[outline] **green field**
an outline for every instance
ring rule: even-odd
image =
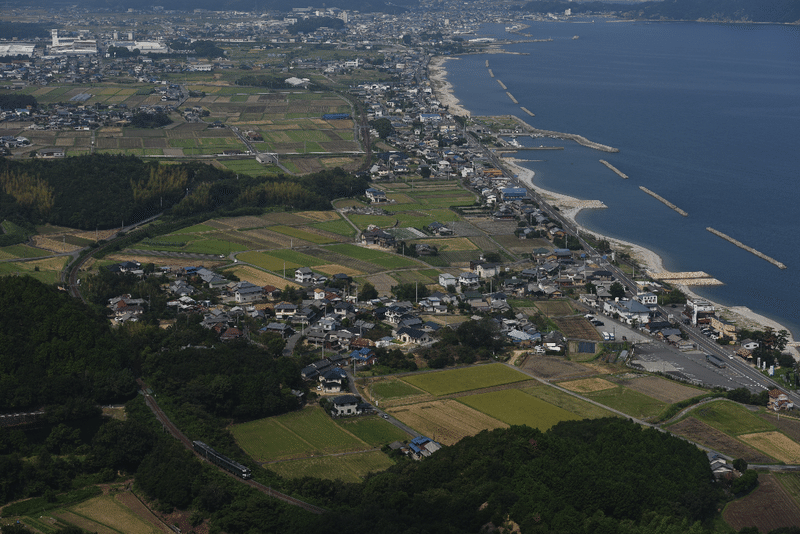
[[[339,426],[373,447],[377,447],[397,441],[407,440],[409,436],[403,431],[392,424],[377,416],[341,419],[336,421]]]
[[[580,418],[592,419],[606,417],[615,417],[619,415],[578,398],[555,388],[542,385],[540,386],[523,389],[524,392],[548,403],[568,411],[576,415]]]
[[[345,236],[350,236],[354,235],[355,231],[349,223],[343,220],[337,220],[333,221],[329,221],[311,224],[308,226],[315,228],[340,235]]]
[[[189,234],[205,232],[216,231],[217,229],[209,225],[205,224],[197,224],[192,226],[173,232],[172,236],[173,235]]]
[[[409,384],[398,379],[382,381],[373,384],[370,389],[372,393],[379,399],[392,399],[418,395],[424,393],[421,390]]]
[[[322,479],[359,483],[368,473],[385,470],[394,463],[381,451],[369,451],[366,452],[342,456],[329,456],[268,464],[266,467],[285,478],[300,478],[306,476]]]
[[[724,401],[717,401],[700,406],[689,414],[731,436],[776,430],[772,424],[758,417],[744,406],[737,403]]]
[[[258,461],[266,461],[307,456],[369,449],[369,445],[353,435],[345,431],[335,423],[318,407],[308,407],[300,411],[286,414],[282,416],[255,421],[233,426],[232,431],[235,438],[245,452]]]
[[[596,392],[584,393],[584,396],[631,416],[642,419],[648,419],[657,416],[668,405],[662,402],[631,389],[625,388],[621,386]]]
[[[387,269],[391,269],[415,266],[420,264],[413,259],[355,245],[349,244],[341,244],[328,247],[328,249],[349,257],[360,260],[369,262],[383,267]]]
[[[403,380],[434,395],[440,396],[460,392],[529,380],[528,376],[502,364],[497,363],[493,364],[473,366],[459,369],[421,374],[404,377]]]
[[[294,269],[305,266],[304,264],[287,261],[266,253],[260,252],[245,252],[237,255],[237,260],[249,263],[265,270],[276,272],[281,271],[284,267],[287,269]]]
[[[292,250],[280,249],[282,250],[276,250],[271,252],[270,255],[279,259],[287,262],[287,267],[290,262],[299,266],[313,266],[326,264],[327,261]]]
[[[463,397],[458,399],[462,403],[510,425],[525,425],[545,431],[561,421],[581,419],[576,415],[568,411],[548,403],[517,389],[510,389]]]
[[[7,258],[25,258],[42,257],[52,255],[52,253],[41,249],[22,244],[14,245],[0,247],[0,259]]]
[[[304,441],[280,423],[278,418],[269,418],[245,423],[232,427],[232,434],[242,449],[251,457],[257,461],[265,461],[300,456],[311,448],[309,444]],[[263,439],[266,435],[270,439]]]
[[[775,475],[781,484],[792,497],[800,504],[800,473],[775,473]]]

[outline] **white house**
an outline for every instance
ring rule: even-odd
[[[332,399],[332,413],[334,416],[353,415],[361,414],[361,412],[358,408],[358,398],[353,395],[342,395]]]
[[[458,282],[458,279],[450,273],[443,273],[439,275],[438,281],[439,285],[445,288],[451,285],[456,286]]]
[[[301,267],[295,271],[295,281],[298,283],[307,283],[311,282],[314,272],[308,267]]]
[[[480,282],[479,278],[477,274],[471,271],[465,271],[460,274],[458,281],[460,285],[468,287],[477,287]]]

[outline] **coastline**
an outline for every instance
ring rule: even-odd
[[[603,235],[580,225],[575,218],[582,209],[603,209],[607,207],[599,200],[583,200],[547,190],[533,183],[535,172],[521,165],[513,158],[503,158],[503,162],[515,172],[519,180],[542,196],[549,204],[558,208],[574,227],[608,241],[616,248],[626,250],[641,265],[651,273],[664,271],[663,260],[657,253],[640,245]],[[789,333],[789,342],[786,349],[796,360],[800,360],[800,342],[795,341],[790,330],[776,321],[753,311],[745,306],[724,306],[699,295],[686,285],[676,285],[683,293],[694,298],[701,298],[707,300],[718,310],[720,315],[741,327],[752,329],[762,329],[768,326],[776,331],[785,330]],[[453,85],[446,80],[447,72],[444,64],[449,59],[459,59],[446,56],[439,56],[432,59],[429,68],[429,75],[432,82],[432,89],[441,103],[449,107],[450,113],[470,117],[470,112],[460,105],[460,101],[453,95]]]

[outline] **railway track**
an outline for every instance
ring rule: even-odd
[[[161,424],[164,430],[180,441],[184,447],[191,451],[197,457],[204,460],[194,449],[192,441],[182,433],[178,427],[174,424],[158,405],[157,401],[150,394],[146,393],[147,386],[143,381],[138,380],[147,405]],[[277,499],[291,505],[300,507],[312,513],[321,515],[327,511],[322,508],[282,493],[270,487],[253,480],[246,480],[239,478],[218,466],[214,466],[220,471],[233,478],[239,482],[250,486],[269,496]]]

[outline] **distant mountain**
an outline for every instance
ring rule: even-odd
[[[167,10],[192,11],[196,9],[203,9],[211,11],[235,10],[242,11],[272,11],[291,12],[294,7],[311,5],[319,7],[336,8],[366,12],[376,12],[395,13],[404,11],[419,4],[419,0],[328,0],[316,3],[311,2],[300,4],[293,0],[62,0],[30,0],[27,4],[51,7],[66,7],[74,5],[91,8],[110,9],[114,11],[125,11],[129,8],[148,10],[154,6],[160,6]]]
[[[556,0],[534,0],[524,5],[520,11],[539,13],[558,13],[570,8],[573,14],[588,13],[613,13],[626,18],[658,20],[693,20],[787,23],[800,23],[800,3],[796,0],[667,0],[627,4],[596,2],[579,3]]]

